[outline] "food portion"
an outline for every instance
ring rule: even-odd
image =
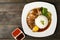
[[[34,32],[41,32],[47,30],[51,23],[52,18],[51,20],[52,15],[51,14],[48,10],[47,8],[42,7],[40,8],[35,8],[29,11],[29,12],[26,19],[28,27]]]
[[[38,16],[35,20],[35,24],[40,28],[44,28],[48,25],[48,21],[47,17],[46,17],[42,15]]]
[[[38,26],[34,26],[32,30],[33,32],[37,32],[39,30]]]

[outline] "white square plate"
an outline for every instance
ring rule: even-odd
[[[49,36],[53,34],[54,34],[56,28],[57,22],[57,15],[56,10],[54,6],[55,5],[49,4],[51,3],[41,2],[31,2],[33,3],[29,3],[25,5],[22,13],[22,19],[21,17],[22,25],[23,29],[25,33],[26,34],[30,36],[37,37],[44,37]],[[43,32],[32,32],[32,31],[28,26],[26,20],[27,15],[30,10],[34,8],[39,8],[40,7],[44,7],[48,9],[48,11],[50,11],[52,15],[52,20],[51,24],[49,28]]]

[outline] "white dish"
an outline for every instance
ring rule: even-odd
[[[57,15],[56,10],[54,6],[55,5],[53,5],[49,3],[43,2],[31,2],[33,3],[29,3],[25,5],[22,13],[22,19],[21,17],[22,25],[23,29],[25,33],[26,34],[33,37],[44,37],[49,36],[53,34],[54,34],[56,28],[57,22]],[[27,15],[30,10],[34,8],[39,8],[40,7],[44,7],[48,9],[48,11],[50,11],[52,15],[52,21],[49,28],[43,32],[32,32],[32,31],[28,26],[26,20]]]

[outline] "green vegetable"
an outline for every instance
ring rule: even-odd
[[[51,14],[52,13],[48,12],[48,16],[47,17],[50,22],[51,19]]]
[[[47,11],[48,13],[47,8],[43,8],[42,6],[41,10],[42,14],[43,15],[47,17],[48,16]]]
[[[41,7],[42,16],[43,15],[47,17],[50,22],[51,20],[51,13],[46,9],[48,8]]]
[[[48,11],[48,16],[51,17],[51,13],[49,12]]]
[[[42,21],[44,20],[40,21],[44,26],[44,21]]]

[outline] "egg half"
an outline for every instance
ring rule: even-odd
[[[48,20],[46,16],[42,15],[38,16],[35,20],[35,24],[40,28],[45,28],[48,24]]]

